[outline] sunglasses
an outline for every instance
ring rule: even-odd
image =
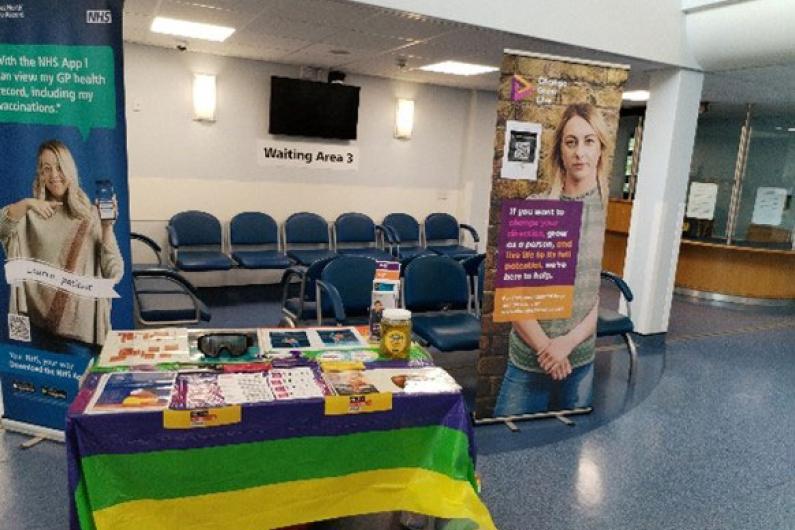
[[[239,357],[245,354],[250,347],[253,346],[253,337],[247,334],[231,333],[213,333],[199,336],[197,345],[199,350],[207,357],[216,358],[220,356],[224,353],[232,357]]]

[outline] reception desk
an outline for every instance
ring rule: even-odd
[[[675,284],[678,288],[682,288],[703,293],[715,293],[728,296],[769,300],[795,300],[795,251],[790,250],[733,245],[711,242],[683,239],[681,244]]]
[[[623,273],[632,207],[632,201],[621,199],[610,199],[608,205],[606,224],[605,239],[602,264],[602,269],[621,276]]]
[[[683,239],[681,243],[675,281],[675,285],[680,293],[704,297],[738,301],[770,303],[795,302],[795,251],[785,248],[766,248],[762,246],[738,245],[728,245],[719,241]],[[623,271],[632,207],[632,201],[611,199],[608,206],[604,251],[602,268],[620,275]]]

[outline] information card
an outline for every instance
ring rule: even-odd
[[[567,318],[571,316],[581,220],[583,204],[578,201],[566,202],[555,200],[504,200],[502,206],[496,269],[494,322],[505,322],[531,318],[542,320]]]

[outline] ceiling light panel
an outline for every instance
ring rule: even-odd
[[[214,0],[210,0],[195,2],[183,2],[172,0],[164,0],[154,14],[157,16],[237,28],[241,28],[255,18],[263,10],[260,5],[255,8],[249,2],[236,2],[232,5],[226,5]]]
[[[454,75],[466,76],[479,75],[497,71],[500,69],[494,66],[466,63],[455,61],[445,61],[419,67],[419,70]]]
[[[635,90],[633,91],[627,91],[623,92],[622,97],[623,100],[628,101],[643,102],[648,101],[650,95],[649,91],[645,90]]]
[[[150,28],[151,32],[175,36],[221,42],[225,41],[235,30],[235,28],[195,22],[164,17],[155,17]]]

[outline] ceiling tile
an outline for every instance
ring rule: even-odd
[[[313,43],[311,41],[282,37],[265,33],[256,32],[249,27],[237,32],[230,37],[227,42],[232,46],[257,47],[282,50],[287,53],[291,53],[307,47]]]
[[[160,1],[161,0],[129,0],[125,2],[123,10],[126,18],[127,14],[136,14],[148,16],[153,16],[156,8]]]
[[[337,55],[330,52],[338,47],[337,46],[321,43],[310,46],[297,52],[285,56],[284,60],[292,64],[302,64],[310,66],[335,67],[351,61],[363,60],[372,56],[372,52],[367,50],[346,49],[351,53],[344,55]]]
[[[339,28],[329,26],[316,23],[312,23],[271,16],[262,14],[246,27],[247,32],[254,34],[259,34],[312,42],[316,42],[333,33],[339,31]]]
[[[404,46],[411,42],[399,38],[379,35],[353,30],[342,30],[324,38],[322,41],[332,47],[346,49],[372,50],[379,52],[384,52]]]
[[[128,31],[144,31],[149,32],[152,20],[151,16],[143,14],[125,12],[123,18],[123,31],[125,39]]]
[[[343,28],[354,28],[361,27],[366,20],[381,12],[378,8],[361,4],[335,0],[270,0],[261,3],[265,6],[263,16],[275,16],[281,18]]]
[[[461,27],[456,23],[440,21],[427,17],[405,13],[391,12],[386,12],[377,15],[367,20],[367,30],[373,33],[403,38],[409,40],[421,40],[440,35]]]

